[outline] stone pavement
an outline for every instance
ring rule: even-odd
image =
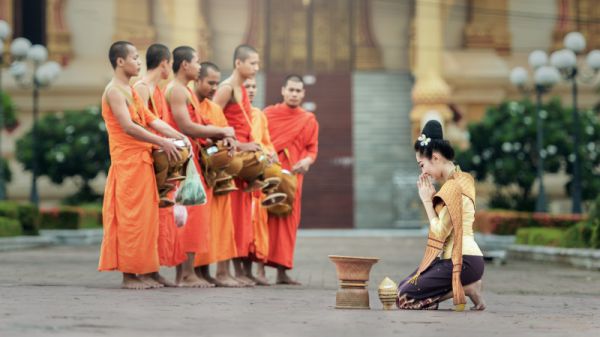
[[[98,273],[96,269],[99,248],[95,246],[60,247],[0,253],[0,336],[324,336],[504,336],[508,334],[522,336],[592,336],[600,332],[600,273],[557,266],[510,261],[504,266],[487,265],[484,277],[484,294],[489,308],[484,312],[451,313],[449,303],[441,306],[442,310],[429,312],[383,311],[376,294],[376,286],[386,275],[397,281],[412,271],[420,261],[425,238],[382,235],[334,237],[311,234],[299,237],[294,275],[303,283],[302,287],[279,286],[238,289],[166,289],[131,291],[119,289],[120,275],[116,273]],[[334,306],[337,283],[334,266],[326,256],[330,254],[364,256],[378,256],[382,260],[372,269],[370,289],[372,310],[335,310]],[[170,278],[173,270],[164,270]]]

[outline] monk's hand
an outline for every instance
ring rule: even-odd
[[[417,184],[419,195],[423,203],[428,203],[432,202],[432,200],[436,192],[435,188],[432,183],[429,175],[423,173],[419,177]]]
[[[304,158],[296,163],[292,168],[292,172],[300,174],[304,174],[308,172],[311,164],[312,164],[312,160],[309,158]]]
[[[162,150],[166,153],[169,160],[170,161],[179,161],[181,158],[178,148],[173,141],[174,140],[164,138],[162,141],[160,146]]]
[[[269,163],[271,164],[275,163],[279,163],[278,157],[276,153],[270,153],[268,156]]]
[[[189,137],[181,136],[183,137],[179,139],[183,141],[184,141],[186,147],[190,148],[191,147],[191,143],[189,139],[187,138]]]
[[[224,127],[223,126],[222,131],[223,138],[235,138],[235,132],[234,128],[230,127]]]
[[[257,143],[253,142],[249,143],[238,143],[238,150],[242,152],[254,152],[259,151],[261,150],[261,146]]]

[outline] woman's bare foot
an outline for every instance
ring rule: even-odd
[[[157,272],[158,273],[154,273],[152,277],[153,279],[161,284],[165,287],[176,287],[178,286],[174,283],[170,281],[169,281]]]
[[[121,288],[126,289],[141,290],[150,289],[151,287],[150,285],[144,282],[138,278],[138,277],[133,274],[128,274],[124,273]]]
[[[221,287],[238,288],[245,287],[245,285],[241,283],[229,275],[217,275],[215,279],[215,284],[217,287]]]
[[[478,280],[480,281],[475,282],[464,287],[465,295],[470,298],[474,305],[469,310],[476,310],[481,311],[485,310],[486,306],[485,302],[482,295],[482,280]]]

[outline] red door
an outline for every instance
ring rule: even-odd
[[[314,111],[320,127],[319,142],[319,154],[316,162],[305,177],[303,190],[301,228],[353,228],[353,183],[352,150],[352,106],[351,73],[328,73],[315,75],[316,83],[306,86],[305,104],[313,102],[315,107]],[[266,75],[266,105],[282,102],[281,93],[282,82],[287,74],[271,73]]]

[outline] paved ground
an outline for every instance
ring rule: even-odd
[[[0,336],[222,336],[389,336],[396,335],[419,336],[505,336],[509,334],[524,336],[592,336],[600,332],[600,273],[555,266],[510,261],[506,266],[486,265],[484,290],[488,306],[487,312],[448,312],[449,304],[434,312],[384,311],[376,296],[376,286],[386,275],[398,281],[415,268],[421,257],[424,238],[390,237],[347,237],[339,238],[306,236],[299,237],[295,276],[305,284],[301,287],[259,287],[251,289],[165,289],[141,291],[119,290],[119,273],[96,273],[98,246],[62,247],[0,253]],[[329,254],[377,256],[383,259],[373,267],[371,275],[371,311],[334,310],[337,282],[333,264],[326,258]],[[173,271],[164,271],[170,276]]]

